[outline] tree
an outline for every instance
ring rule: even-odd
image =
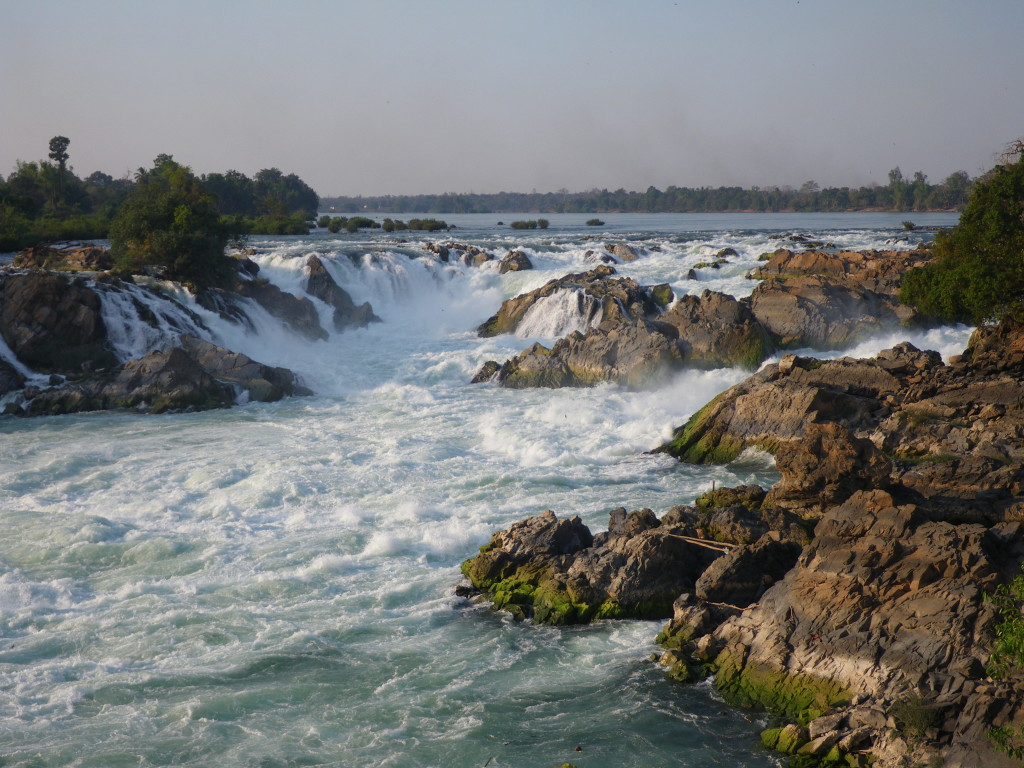
[[[975,324],[998,319],[1024,302],[1024,144],[1021,144],[1015,160],[996,167],[974,185],[957,227],[937,234],[934,249],[936,259],[928,266],[911,271],[903,278],[901,300],[928,315],[948,320]]]
[[[49,142],[49,158],[57,163],[58,167],[58,193],[60,198],[63,199],[63,181],[66,165],[69,155],[67,151],[70,141],[67,137],[61,136],[54,136]]]
[[[168,277],[200,288],[227,283],[235,274],[233,262],[224,252],[231,234],[221,219],[214,199],[187,166],[180,165],[169,155],[159,155],[151,170],[140,169],[136,177],[136,186],[120,208],[111,226],[111,249],[121,268],[133,270],[148,266],[162,268]]]

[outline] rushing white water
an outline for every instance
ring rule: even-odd
[[[253,330],[191,305],[198,319],[170,309],[145,330],[128,324],[118,343],[122,357],[186,331],[299,373],[316,396],[210,412],[151,416],[117,413],[0,421],[0,696],[0,756],[8,766],[557,766],[772,766],[780,763],[758,746],[757,734],[768,720],[724,706],[707,685],[680,687],[647,661],[659,623],[618,621],[567,629],[523,625],[453,596],[461,563],[497,529],[548,507],[603,530],[609,509],[650,507],[659,514],[716,484],[771,483],[776,476],[769,457],[751,454],[725,467],[692,467],[646,453],[716,393],[746,377],[743,371],[682,372],[657,392],[630,392],[610,385],[584,390],[513,391],[466,383],[485,359],[505,360],[527,343],[513,336],[479,340],[473,331],[507,297],[586,267],[589,229],[552,215],[552,230],[519,236],[467,216],[454,238],[500,253],[513,246],[529,254],[536,271],[507,274],[439,262],[416,242],[394,243],[381,234],[261,240],[261,274],[288,290],[301,290],[307,256],[315,252],[357,302],[370,301],[383,322],[310,344],[252,305]],[[739,215],[722,227],[695,232],[682,216],[656,226],[619,215],[599,237],[649,248],[640,260],[617,268],[642,283],[670,282],[678,292],[753,288],[743,275],[774,242],[771,226]],[[849,247],[879,247],[899,228],[879,221],[849,228],[832,219],[819,231],[812,216],[780,225]],[[963,347],[969,329],[953,328],[916,335],[913,343],[953,354]],[[738,250],[732,264],[687,281],[688,269],[726,246]],[[896,332],[856,350],[868,354],[907,337]],[[162,303],[140,291],[139,302],[151,310]],[[331,310],[318,306],[327,328]]]
[[[541,337],[563,337],[575,332],[583,332],[600,322],[600,301],[578,288],[561,288],[550,295],[540,299],[524,314],[515,332],[520,338]]]

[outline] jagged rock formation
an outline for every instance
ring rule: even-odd
[[[733,589],[759,594],[772,582],[761,573],[754,578],[749,571],[771,558],[794,561],[801,548],[792,537],[806,538],[806,532],[789,515],[761,514],[736,506],[707,508],[675,507],[659,520],[649,508],[628,513],[623,507],[610,512],[608,531],[593,535],[578,517],[560,520],[550,510],[495,533],[479,555],[463,564],[463,571],[476,589],[485,593],[495,606],[539,623],[560,624],[582,623],[599,618],[655,618],[671,616],[673,603],[681,592],[692,592],[699,583],[706,591]],[[728,563],[715,576],[705,577],[720,557]],[[728,573],[736,577],[731,588],[724,586]],[[742,577],[757,584],[736,586]]]

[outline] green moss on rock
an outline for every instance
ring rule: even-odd
[[[789,674],[754,663],[743,664],[727,650],[719,654],[713,665],[716,687],[729,702],[739,705],[761,707],[804,725],[835,707],[849,704],[853,693],[835,681],[804,674]]]

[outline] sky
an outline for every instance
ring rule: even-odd
[[[1024,1],[1020,0],[513,0],[287,0],[0,0],[0,176],[12,173],[18,161],[45,160],[52,135],[69,137],[70,163],[80,177],[99,170],[121,178],[166,153],[201,174],[235,169],[249,175],[269,166],[297,174],[322,196],[613,189],[718,186],[885,185],[894,166],[908,176],[919,169],[934,183],[961,169],[975,177],[992,166],[1009,142],[1024,135]]]

